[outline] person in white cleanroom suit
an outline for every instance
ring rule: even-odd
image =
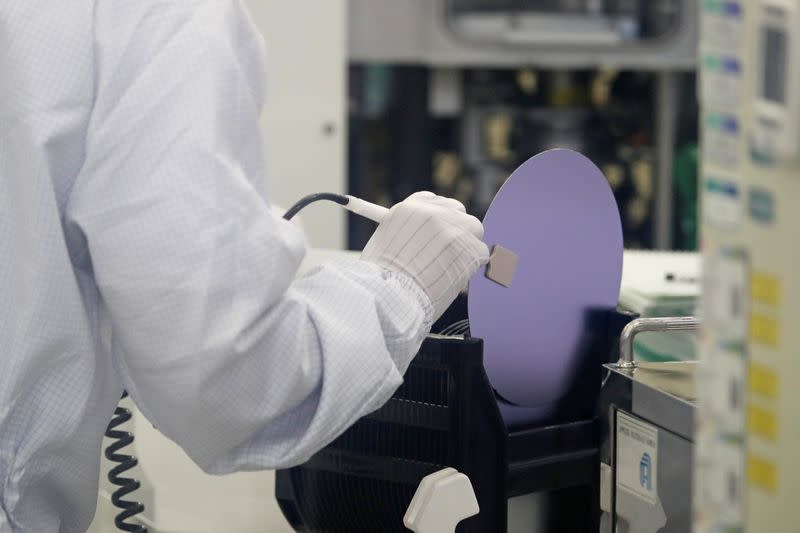
[[[242,470],[283,467],[301,462],[390,397],[430,327],[488,255],[480,224],[457,202],[422,192],[395,206],[376,231],[359,260],[332,264],[294,282],[306,246],[300,230],[272,213],[267,201],[258,118],[265,89],[262,41],[239,0],[6,0],[0,4],[0,532],[75,532],[87,529],[95,508],[102,435],[124,388],[149,420],[206,471],[219,474]]]

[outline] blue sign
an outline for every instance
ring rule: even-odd
[[[706,126],[712,129],[725,132],[734,135],[738,134],[739,126],[738,121],[735,116],[712,112],[707,115],[706,120]]]
[[[642,456],[640,463],[640,485],[648,491],[652,491],[652,473],[651,475],[652,468],[652,464],[651,456],[646,451]]]
[[[714,193],[729,197],[734,200],[738,198],[739,194],[739,190],[735,184],[729,181],[724,181],[709,177],[705,182],[705,189],[710,193]]]
[[[752,187],[749,191],[749,213],[752,219],[765,224],[769,224],[774,222],[775,214],[775,203],[773,194],[768,190],[758,187]]]
[[[733,1],[711,0],[705,0],[703,4],[705,9],[711,13],[731,15],[732,16],[736,16],[741,15],[742,11],[741,7],[737,2]]]

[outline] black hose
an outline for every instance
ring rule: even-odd
[[[120,453],[121,449],[126,447],[133,443],[134,437],[132,433],[116,429],[119,426],[129,421],[132,417],[131,411],[118,405],[104,435],[114,440],[105,450],[105,457],[110,461],[118,464],[108,472],[108,480],[113,484],[119,487],[112,495],[112,504],[121,510],[115,517],[116,528],[122,531],[137,533],[147,533],[147,528],[142,525],[128,522],[132,518],[144,511],[144,505],[138,502],[122,499],[141,487],[140,482],[132,478],[123,477],[124,473],[132,469],[138,465],[138,460],[133,456]],[[127,397],[127,392],[123,392],[122,398]]]
[[[292,206],[283,216],[284,219],[291,220],[298,212],[311,203],[324,200],[332,201],[340,205],[348,205],[349,200],[346,196],[333,193],[315,193],[307,196],[301,199]]]

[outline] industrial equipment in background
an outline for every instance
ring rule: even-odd
[[[627,248],[692,249],[696,247],[696,192],[690,185],[696,173],[697,117],[694,68],[696,64],[697,4],[694,0],[534,1],[443,0],[401,2],[352,0],[350,7],[350,85],[349,180],[352,194],[387,206],[416,190],[427,189],[459,199],[480,217],[507,175],[530,155],[548,148],[573,148],[587,155],[602,168],[614,188],[623,219]],[[364,245],[374,226],[350,217],[347,243],[352,250]]]
[[[651,0],[644,2],[627,0],[451,0],[448,6],[451,28],[458,36],[470,41],[522,46],[538,45],[543,46],[562,45],[616,46],[639,42],[643,43],[666,37],[670,32],[675,32],[682,16],[680,0]]]
[[[461,200],[476,216],[481,216],[505,177],[530,154],[555,147],[572,148],[588,155],[602,167],[619,201],[628,248],[654,248],[654,216],[657,198],[658,171],[653,114],[656,77],[651,73],[604,71],[541,71],[530,68],[507,70],[471,69],[457,72],[463,107],[452,116],[435,116],[429,108],[438,74],[422,67],[363,65],[351,68],[350,167],[351,188],[373,201],[388,205],[399,200],[415,189],[426,189]],[[669,248],[695,249],[693,207],[697,193],[686,186],[697,173],[684,164],[668,177],[676,181],[671,219],[681,219],[681,226],[675,225]],[[676,147],[696,146],[694,77],[691,73],[678,76],[681,93]],[[364,243],[373,227],[351,218],[349,246],[356,249]],[[380,110],[369,111],[370,91],[385,91]],[[405,90],[406,85],[420,84],[418,101],[409,100],[414,91]]]
[[[703,1],[701,50],[702,164],[701,180],[702,242],[704,266],[702,311],[704,328],[701,337],[696,433],[694,502],[695,510],[694,532],[737,531],[748,533],[797,530],[800,514],[796,499],[800,485],[800,469],[796,458],[800,437],[797,415],[800,386],[800,362],[796,356],[800,335],[796,324],[800,316],[800,256],[797,233],[800,228],[800,25],[800,4],[797,0]]]

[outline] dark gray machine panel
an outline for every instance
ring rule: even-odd
[[[610,364],[606,369],[600,404],[602,412],[601,479],[601,506],[603,510],[600,531],[606,533],[683,533],[691,531],[691,511],[694,399],[693,375],[694,365],[683,363],[662,363],[633,371],[622,371]]]
[[[640,494],[627,488],[622,483],[619,475],[615,476],[614,505],[618,533],[686,533],[691,531],[691,515],[692,443],[686,439],[652,425],[657,434],[657,461],[654,466],[643,463],[640,456],[621,452],[620,448],[616,448],[615,459],[616,471],[623,461],[638,463],[640,473],[641,484],[646,485],[648,467],[651,473],[657,471],[657,482],[653,493],[655,497],[653,501],[649,501]],[[618,432],[620,413],[625,417],[624,411],[618,411]],[[634,417],[638,421],[642,420]]]

